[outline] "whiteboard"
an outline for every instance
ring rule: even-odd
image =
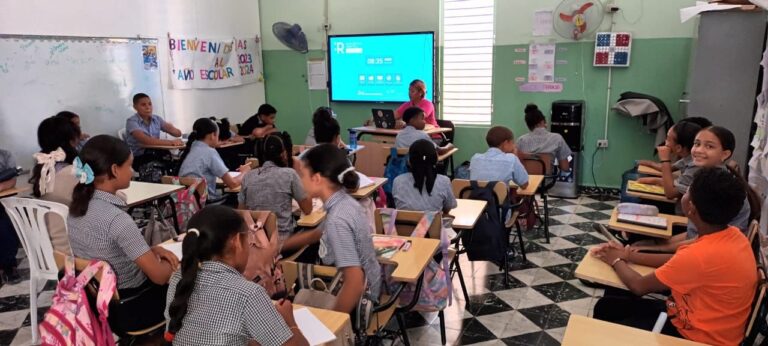
[[[80,115],[82,130],[92,135],[105,134],[116,136],[118,130],[125,127],[125,119],[135,113],[132,107],[132,96],[140,91],[152,97],[155,114],[163,116],[162,89],[156,56],[152,65],[151,54],[146,65],[143,54],[144,48],[154,46],[157,53],[158,39],[118,38],[97,38],[48,36],[0,35],[0,147],[13,153],[18,164],[29,169],[33,163],[32,154],[40,150],[37,141],[37,127],[42,120],[66,109]]]

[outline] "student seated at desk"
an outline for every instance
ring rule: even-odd
[[[327,215],[324,224],[325,228],[320,241],[319,256],[323,264],[336,266],[343,274],[344,282],[338,295],[334,310],[350,314],[363,295],[375,302],[378,301],[381,285],[381,269],[376,257],[371,236],[373,232],[371,225],[364,216],[365,212],[358,202],[348,195],[345,189],[357,188],[360,179],[347,159],[346,151],[342,150],[331,144],[320,144],[310,149],[301,161],[299,170],[303,186],[310,198],[322,198]]]
[[[228,174],[229,171],[215,148],[219,145],[219,128],[216,123],[208,118],[198,118],[193,125],[193,130],[188,139],[186,147],[180,159],[182,163],[179,169],[179,176],[192,176],[202,178],[206,180],[210,202],[215,203],[221,200],[223,196],[219,192],[216,186],[216,178],[221,178],[225,185],[233,190],[241,185],[242,175],[251,170],[250,165],[242,165],[238,170],[241,174],[234,178]]]
[[[742,184],[741,189],[746,195],[739,211],[727,224],[734,226],[746,235],[750,220],[759,218],[760,209],[760,199],[739,173],[725,164],[730,158],[735,147],[735,138],[730,130],[717,126],[712,126],[698,132],[695,139],[691,153],[694,165],[700,170],[706,168],[715,168],[727,172],[737,178]],[[668,252],[673,252],[681,246],[692,243],[698,236],[696,225],[689,220],[686,233],[678,234],[657,246],[646,246],[641,249]],[[686,186],[686,190],[690,187]]]
[[[126,141],[134,157],[134,168],[137,169],[146,163],[153,161],[162,161],[169,155],[166,150],[143,149],[142,145],[177,146],[181,146],[185,143],[179,139],[174,139],[170,140],[160,139],[160,131],[164,132],[176,137],[181,137],[181,131],[162,118],[153,114],[153,107],[152,102],[149,96],[143,93],[139,93],[133,96],[133,107],[137,112],[126,120]]]
[[[258,109],[256,114],[247,119],[240,127],[238,134],[241,136],[251,136],[255,138],[262,138],[271,134],[277,131],[275,124],[275,120],[277,111],[274,107],[268,104],[262,104]]]
[[[426,125],[424,118],[425,116],[424,112],[421,108],[415,107],[410,107],[404,111],[402,118],[406,125],[397,135],[395,139],[395,146],[398,148],[409,148],[411,144],[418,140],[423,139],[430,140],[430,136],[423,131]],[[432,145],[437,148],[438,154],[442,155],[454,148],[453,144],[449,143],[442,147],[438,147],[436,143]]]
[[[297,239],[288,240],[295,230],[296,226],[292,211],[292,200],[297,201],[303,214],[308,214],[312,213],[312,200],[307,197],[297,173],[293,168],[293,158],[291,154],[292,144],[289,136],[284,137],[277,134],[273,134],[264,139],[264,147],[265,163],[261,166],[243,175],[241,191],[238,196],[239,209],[258,210],[268,210],[274,212],[276,216],[279,235],[279,242],[284,250],[295,250],[306,244],[314,243],[319,240],[320,232],[317,232],[312,240],[304,241]],[[301,238],[308,237],[303,233],[295,236]],[[298,240],[301,245],[295,246],[291,245]]]
[[[450,179],[446,175],[436,174],[437,155],[432,141],[423,139],[415,142],[409,148],[409,172],[398,176],[393,182],[393,193],[396,208],[402,210],[442,212],[446,214],[458,205],[453,193]]]
[[[180,270],[173,273],[169,286],[165,313],[167,324],[165,340],[176,345],[248,345],[254,342],[263,345],[307,345],[307,341],[297,326],[294,316],[291,301],[283,300],[273,304],[263,287],[244,278],[242,274],[247,266],[250,248],[247,224],[237,212],[225,206],[207,206],[189,219],[189,229],[183,241],[182,248],[183,259]]]
[[[319,116],[313,123],[314,139],[317,144],[323,144],[327,143],[332,144],[339,148],[346,149],[346,145],[342,142],[340,134],[340,126],[338,122],[335,118],[326,116]],[[302,159],[308,150],[306,150],[298,155],[298,159]]]
[[[117,276],[117,289],[121,299],[136,297],[133,299],[120,301],[118,314],[110,314],[110,325],[114,329],[129,331],[141,330],[162,322],[168,280],[179,263],[174,254],[160,246],[149,247],[133,219],[124,210],[126,203],[115,195],[118,190],[128,188],[132,177],[131,165],[133,158],[127,145],[118,139],[107,135],[100,135],[92,138],[86,143],[79,157],[75,159],[76,175],[80,181],[74,189],[67,222],[71,247],[75,257],[107,261]]]
[[[669,128],[664,146],[657,147],[660,163],[644,160],[637,164],[651,167],[662,172],[662,178],[650,177],[639,178],[637,182],[648,184],[659,185],[664,187],[665,196],[669,199],[677,199],[684,194],[694,175],[698,168],[694,163],[691,154],[695,138],[702,128],[693,122],[682,121]],[[680,171],[680,176],[675,179],[671,174],[675,171]],[[679,159],[673,164],[671,164],[671,155]]]
[[[516,144],[518,151],[523,153],[532,154],[538,154],[543,153],[552,154],[558,161],[559,168],[562,174],[566,174],[570,171],[568,158],[572,153],[569,147],[561,135],[557,133],[553,133],[548,131],[545,117],[535,104],[528,104],[525,108],[525,122],[530,132],[519,137]]]
[[[327,122],[331,119],[336,119],[336,113],[329,107],[322,106],[317,108],[313,114],[312,118],[312,122],[313,126],[309,130],[305,139],[304,145],[309,146],[313,146],[317,144],[315,132],[315,125],[319,122]]]
[[[513,132],[509,129],[503,126],[495,126],[488,130],[486,137],[486,141],[489,147],[488,152],[474,154],[470,161],[470,179],[481,181],[498,181],[506,183],[513,182],[520,187],[524,189],[528,186],[529,177],[523,165],[515,154],[515,145]]]
[[[58,113],[57,112],[56,117],[62,117],[70,121],[75,127],[78,134],[77,144],[74,146],[78,152],[82,149],[82,147],[85,143],[90,137],[90,135],[82,131],[80,119],[79,115],[73,112],[69,111],[62,111]]]
[[[17,269],[18,264],[16,257],[18,250],[18,240],[15,229],[3,206],[0,204],[0,269],[2,269],[2,273],[0,273],[0,283],[13,285],[21,282],[21,277]],[[0,171],[17,168],[16,162],[12,154],[6,150],[0,149]],[[0,181],[0,191],[11,189],[16,186],[16,177]]]
[[[72,164],[77,155],[74,144],[78,142],[78,133],[74,124],[64,117],[56,116],[43,120],[38,127],[37,134],[38,143],[41,151],[33,155],[37,163],[33,168],[31,177],[29,181],[33,186],[32,194],[37,198],[67,205],[71,203],[73,190],[78,183]],[[66,221],[57,215],[49,214],[45,216],[49,234],[53,248],[67,254],[71,253],[67,232],[65,226]]]
[[[749,241],[736,227],[728,226],[728,222],[734,218],[741,208],[746,195],[739,179],[727,171],[716,168],[701,168],[682,200],[683,210],[699,231],[701,237],[688,245],[680,247],[675,254],[645,254],[636,252],[629,246],[624,248],[614,243],[600,245],[590,250],[591,254],[612,266],[621,280],[636,297],[606,295],[598,300],[594,308],[594,318],[648,330],[652,329],[660,312],[668,312],[669,318],[661,333],[715,345],[737,345],[742,341],[757,282],[756,264]],[[639,298],[645,294],[672,290],[667,302]],[[629,262],[658,268],[652,273],[642,277],[629,266]]]

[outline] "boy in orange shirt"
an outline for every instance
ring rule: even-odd
[[[684,214],[696,225],[700,235],[695,242],[680,247],[675,254],[648,254],[636,252],[629,246],[623,248],[617,243],[604,244],[592,249],[591,253],[613,267],[622,282],[638,297],[620,296],[607,296],[600,299],[594,307],[594,318],[648,330],[652,328],[660,312],[667,312],[669,318],[661,333],[713,345],[737,345],[742,341],[757,283],[756,263],[748,240],[737,228],[726,224],[740,211],[746,195],[744,183],[728,171],[717,168],[701,168],[681,201]],[[638,298],[651,292],[661,292],[671,289],[671,296],[665,301]],[[654,273],[642,276],[629,267],[629,262],[657,268]]]

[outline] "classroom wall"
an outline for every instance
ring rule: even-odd
[[[167,75],[168,59],[166,40],[168,33],[202,37],[256,36],[260,34],[259,9],[257,1],[241,0],[168,0],[164,1],[142,0],[123,1],[119,0],[73,0],[64,2],[48,0],[0,0],[0,33],[9,34],[87,36],[110,37],[146,37],[159,38],[158,56],[162,83],[164,87],[164,106],[155,102],[155,107],[163,107],[166,118],[185,132],[189,132],[195,119],[202,116],[226,116],[239,121],[254,113],[264,99],[264,85],[260,83],[221,89],[174,90],[169,88]],[[84,123],[84,130],[88,132],[88,125]]]
[[[652,157],[654,136],[645,132],[640,121],[611,113],[607,116],[609,148],[596,152],[596,140],[603,137],[606,114],[607,69],[591,67],[594,41],[575,42],[557,37],[535,38],[531,37],[531,24],[534,11],[542,9],[554,9],[560,0],[496,0],[496,39],[494,57],[494,110],[492,124],[508,125],[517,136],[528,131],[524,124],[522,110],[527,102],[536,102],[547,115],[552,101],[563,99],[581,99],[587,102],[584,156],[579,181],[583,185],[619,187],[622,173],[633,165],[633,160]],[[264,37],[264,57],[267,101],[279,109],[278,124],[302,141],[309,128],[311,113],[317,107],[326,104],[326,91],[308,91],[306,81],[306,58],[324,57],[322,28],[324,8],[323,1],[303,0],[260,0]],[[631,67],[613,70],[611,105],[623,91],[641,92],[657,96],[665,102],[675,118],[679,118],[678,101],[685,87],[692,41],[695,30],[695,19],[683,24],[679,22],[679,8],[694,4],[694,0],[621,0],[616,2],[625,11],[615,16],[615,31],[631,31],[634,36]],[[332,34],[417,31],[440,31],[440,0],[409,1],[403,0],[328,0],[328,15]],[[548,94],[519,92],[515,77],[527,77],[527,65],[513,65],[514,60],[527,59],[527,53],[516,53],[514,48],[526,48],[530,42],[559,42],[556,59],[568,62],[556,67],[556,77],[566,77],[563,93]],[[288,50],[270,34],[272,22],[285,21],[302,25],[310,45],[310,54],[304,55]],[[488,127],[472,127],[460,126],[456,132],[457,162],[468,160],[472,153],[486,150],[483,138]],[[358,126],[370,115],[371,104],[334,103],[333,107],[343,128]],[[608,30],[611,22],[606,17],[600,30]],[[594,178],[592,174],[592,158],[595,153]]]

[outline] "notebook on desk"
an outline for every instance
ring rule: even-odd
[[[628,190],[633,191],[646,193],[660,195],[665,196],[664,188],[662,186],[647,184],[640,183],[636,181],[629,181],[627,187]]]
[[[619,213],[616,219],[620,222],[639,225],[644,226],[661,229],[663,230],[667,229],[668,221],[666,218],[658,216],[650,216],[630,214],[625,214]]]

